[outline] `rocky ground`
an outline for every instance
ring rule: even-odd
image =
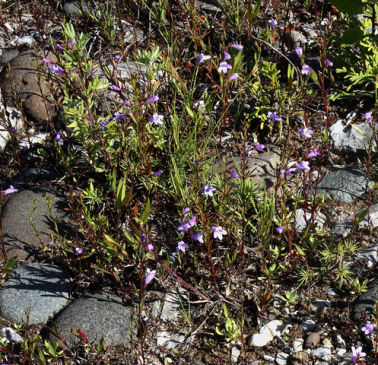
[[[0,190],[5,191],[11,184],[19,193],[0,196],[4,246],[10,256],[18,258],[17,268],[10,272],[3,268],[2,288],[0,292],[1,336],[11,342],[0,351],[1,361],[8,363],[42,363],[37,350],[33,356],[21,342],[35,343],[38,350],[42,349],[44,339],[54,340],[53,331],[60,332],[59,355],[53,363],[92,364],[137,364],[141,349],[139,338],[144,338],[143,351],[148,352],[149,364],[313,364],[351,364],[351,346],[362,346],[367,355],[366,364],[375,364],[375,353],[370,337],[363,334],[361,329],[375,312],[375,301],[378,297],[377,260],[377,234],[378,218],[376,153],[372,153],[368,168],[365,159],[366,138],[349,124],[353,123],[367,134],[372,131],[362,115],[372,107],[371,99],[361,97],[360,101],[331,103],[330,109],[334,122],[330,130],[332,147],[328,154],[328,163],[312,176],[314,186],[320,173],[322,178],[317,186],[317,196],[325,194],[325,203],[315,212],[300,207],[295,213],[296,232],[304,232],[314,214],[317,227],[323,227],[323,239],[331,245],[347,237],[358,249],[346,262],[362,281],[368,279],[368,290],[362,294],[352,292],[352,282],[346,282],[340,287],[335,273],[320,279],[315,278],[299,287],[292,271],[272,284],[273,290],[268,292],[261,284],[253,246],[246,246],[245,259],[242,269],[229,272],[229,276],[221,278],[218,293],[210,287],[211,278],[204,268],[192,269],[190,284],[202,283],[203,298],[189,291],[169,276],[153,285],[146,295],[142,316],[145,333],[136,330],[135,321],[138,305],[136,300],[127,300],[90,258],[90,249],[85,249],[83,253],[69,252],[65,257],[58,248],[60,244],[52,233],[57,228],[60,234],[72,240],[81,238],[67,204],[69,184],[61,180],[61,172],[58,167],[54,138],[60,129],[59,120],[48,101],[49,87],[44,80],[39,86],[37,64],[42,57],[54,58],[49,52],[50,36],[58,40],[61,34],[60,22],[65,18],[72,21],[77,28],[90,34],[95,75],[105,77],[98,67],[98,59],[106,60],[120,51],[113,45],[106,45],[99,29],[87,29],[91,22],[80,14],[73,2],[60,7],[47,2],[1,2],[0,60],[3,104],[14,131],[0,130]],[[276,180],[282,145],[274,134],[265,136],[266,149],[248,157],[250,167],[255,169],[256,180],[272,188]],[[124,44],[146,47],[150,44],[164,44],[159,34],[152,32],[147,9],[141,8],[135,24],[125,23],[123,38]],[[298,26],[289,34],[291,47],[314,47],[322,31],[311,12],[293,15]],[[240,339],[229,342],[215,332],[215,327],[224,328],[224,321],[220,315],[225,303],[231,307],[233,318],[243,318],[244,324]],[[213,20],[215,40],[223,17],[216,3],[197,1],[198,14]],[[313,130],[320,130],[325,121],[320,98],[316,96],[309,108],[313,108]],[[11,76],[15,93],[24,100],[23,107],[26,118],[22,119],[17,102],[13,98],[6,75],[8,64],[12,67]],[[134,63],[118,63],[121,76],[127,81]],[[370,212],[360,221],[355,223],[355,217],[369,206]],[[233,140],[225,134],[224,145],[233,152]],[[316,58],[309,53],[306,63],[316,69]],[[289,301],[281,298],[297,287],[296,296]],[[107,350],[95,351],[102,336]],[[185,37],[185,18],[176,25]],[[72,333],[79,329],[86,335],[81,340]],[[41,147],[48,158],[41,160],[37,153]],[[339,15],[327,2],[326,9],[332,15]],[[241,158],[235,153],[235,161],[230,159],[229,163],[241,163]],[[44,14],[44,22],[38,23],[38,13]],[[29,224],[34,201],[37,208]],[[177,257],[173,252],[171,259],[174,267]],[[59,216],[56,225],[49,217]],[[46,204],[47,197],[54,198],[50,204]]]

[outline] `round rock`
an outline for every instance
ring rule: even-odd
[[[50,91],[49,84],[44,80],[43,76],[38,70],[36,66],[36,59],[42,63],[42,57],[46,57],[55,63],[57,60],[53,53],[45,55],[41,54],[37,54],[33,51],[28,51],[20,54],[9,62],[12,70],[8,76],[8,68],[4,67],[0,74],[0,80],[6,90],[5,95],[8,106],[16,107],[11,91],[12,87],[21,101],[22,99],[22,105],[26,115],[31,119],[38,122],[49,120],[53,117],[53,106],[50,107],[50,101],[46,104],[43,99],[43,95],[50,95]],[[40,80],[41,90],[38,85],[38,80]]]
[[[50,215],[48,207],[45,201],[47,197],[53,198],[51,204],[51,208],[53,217],[59,216],[57,223],[58,229],[61,236],[72,236],[74,231],[70,221],[68,211],[63,211],[67,206],[66,199],[53,188],[45,186],[37,186],[14,195],[7,203],[2,210],[3,222],[3,230],[4,242],[8,257],[13,257],[17,256],[18,259],[32,261],[38,251],[42,246],[39,241],[29,222],[30,211],[33,207],[33,201],[36,200],[36,213],[32,218],[34,225],[40,232],[40,237],[45,246],[49,245],[51,240],[50,233],[55,231],[54,225],[49,218]]]
[[[55,314],[67,305],[69,298],[71,279],[64,269],[54,265],[46,264],[33,263],[16,268],[13,272],[9,274],[8,280],[4,283],[0,292],[0,312],[2,317],[10,321],[20,324],[27,321],[26,311],[30,309],[29,324],[37,324],[46,322]]]
[[[80,329],[85,335],[90,343],[98,343],[103,335],[104,343],[108,346],[115,346],[130,343],[131,312],[131,308],[123,304],[121,299],[107,291],[88,291],[62,311],[54,320],[54,324],[57,328],[59,333],[67,340],[68,344],[75,345],[80,340],[70,332],[66,326],[76,330]],[[54,342],[54,337],[49,333],[49,340]]]

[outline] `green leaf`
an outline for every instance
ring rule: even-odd
[[[149,216],[150,210],[150,201],[148,198],[147,202],[144,212],[142,213],[140,218],[143,223],[146,224]]]
[[[343,35],[340,40],[342,48],[343,47],[356,44],[357,44],[361,41],[362,41],[364,37],[364,33],[362,29],[358,28],[354,28],[352,29],[348,29]]]
[[[353,227],[354,227],[358,226],[361,221],[365,218],[368,213],[370,209],[369,207],[367,208],[357,215],[353,217]]]
[[[15,259],[10,259],[3,265],[2,270],[4,274],[8,274],[13,271],[13,270],[17,264],[18,261]]]
[[[364,6],[362,2],[362,0],[352,0],[354,1],[348,0],[330,0],[331,3],[341,12],[347,13],[349,15],[355,15],[359,14],[364,13]]]

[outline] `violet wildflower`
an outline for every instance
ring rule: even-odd
[[[147,244],[147,245],[146,247],[147,251],[151,252],[149,251],[153,251],[154,247],[152,244]]]
[[[277,111],[272,111],[274,112],[269,112],[267,113],[267,117],[268,119],[272,119],[276,121],[282,121],[282,118],[277,115],[276,112]]]
[[[184,217],[186,217],[190,211],[190,207],[189,209],[188,207],[184,209]]]
[[[154,113],[152,117],[151,117],[147,119],[156,125],[158,125],[162,126],[163,124],[162,120],[164,117],[163,115],[159,115],[156,113]]]
[[[306,65],[302,65],[302,68],[301,73],[305,75],[306,75],[312,72],[313,70],[310,66]]]
[[[124,106],[128,105],[131,103],[127,100],[121,105]]]
[[[277,233],[282,234],[284,230],[283,226],[280,226],[276,229]]]
[[[250,156],[254,149],[255,150],[261,150],[266,147],[262,144],[259,145],[254,147],[249,145],[250,144],[246,144],[246,156]]]
[[[198,241],[198,242],[203,244],[204,243],[203,239],[203,235],[201,233],[197,233],[193,235],[192,234],[191,239]]]
[[[76,43],[75,39],[71,39],[70,41],[71,45],[74,45]]]
[[[125,114],[120,114],[119,112],[115,112],[113,119],[116,121],[120,120],[121,119],[126,118],[127,115]]]
[[[333,62],[327,59],[325,59],[325,61],[329,67],[332,67],[333,66]]]
[[[42,61],[46,63],[51,63],[51,61],[50,60],[46,58],[42,58]]]
[[[185,250],[190,247],[182,241],[179,241],[177,245],[176,251],[178,251],[176,252],[180,251],[184,253],[185,253]]]
[[[150,270],[148,267],[146,271],[145,285],[148,285],[153,279],[156,274],[156,270]]]
[[[83,251],[83,249],[81,248],[77,248],[75,249],[77,254],[80,255]]]
[[[52,64],[48,67],[47,68],[53,73],[64,73],[64,70],[59,66],[55,65],[51,63]]]
[[[200,55],[195,58],[197,59],[199,64],[204,61],[208,60],[212,58],[210,55],[204,55],[202,52]]]
[[[182,221],[179,226],[176,227],[177,231],[182,235],[186,232],[187,232],[189,228],[191,228],[188,223],[187,223],[183,221]]]
[[[224,58],[227,60],[231,59],[231,57],[229,53],[225,51],[224,52]]]
[[[201,160],[200,162],[197,158],[195,160],[197,168],[199,168],[201,164]]]
[[[219,227],[212,226],[211,228],[213,232],[214,237],[215,239],[217,238],[222,241],[223,235],[227,235],[227,231],[222,228],[224,227],[218,226]]]
[[[191,228],[196,224],[196,216],[194,216],[188,221],[187,225],[190,229]]]
[[[374,328],[374,324],[370,323],[367,323],[361,330],[363,331],[365,335],[369,335],[373,333]]]
[[[303,54],[303,49],[302,47],[298,47],[293,50],[296,52],[297,56],[301,57]]]
[[[146,237],[147,238],[145,234],[142,234],[140,238],[140,242],[143,243],[146,241]]]
[[[11,184],[10,187],[3,192],[3,195],[6,195],[14,193],[18,193],[18,191],[19,190],[15,189]]]
[[[104,130],[104,127],[108,124],[109,124],[111,120],[109,119],[105,120],[104,120],[100,122],[101,129]]]
[[[236,45],[231,45],[232,48],[239,50],[239,51],[243,49],[243,46],[238,44],[234,44]]]
[[[309,163],[308,161],[302,161],[300,164],[296,165],[296,168],[303,170],[308,170],[308,171],[310,170]]]
[[[256,145],[255,150],[261,150],[265,148],[265,145],[263,144],[261,144],[257,146]]]
[[[352,357],[351,361],[354,362],[358,359],[360,359],[366,356],[366,353],[362,352],[362,348],[361,346],[356,349],[353,345],[351,348],[352,352]]]
[[[154,173],[153,174],[152,176],[160,176],[163,172],[163,170],[159,170]]]
[[[310,138],[312,137],[313,131],[308,129],[306,127],[302,129],[298,129],[298,133],[305,137]]]
[[[364,114],[362,114],[367,121],[369,123],[373,122],[372,121],[371,118],[372,114],[372,111],[370,111]]]
[[[274,19],[270,19],[268,22],[269,28],[272,29],[278,24],[276,20]]]
[[[59,51],[63,50],[63,47],[57,44],[56,46],[55,44],[55,49]]]
[[[240,76],[239,75],[238,73],[233,73],[235,74],[232,74],[230,78],[227,80],[231,81],[236,79]]]
[[[146,101],[146,103],[148,103],[155,102],[159,100],[159,96],[156,95]]]
[[[121,87],[120,89],[117,85],[113,85],[111,86],[114,91],[121,91]]]
[[[232,178],[238,178],[239,176],[237,173],[229,171],[229,175],[230,174]]]
[[[62,142],[61,135],[62,132],[58,132],[55,138],[53,139],[58,142]]]
[[[216,191],[216,188],[213,187],[208,184],[206,185],[202,185],[202,187],[204,191],[205,196],[213,196],[213,191]]]
[[[117,59],[119,59],[123,56],[121,55],[116,55],[114,57]]]
[[[293,168],[290,168],[286,170],[285,169],[281,169],[280,172],[282,174],[291,175],[292,169]]]
[[[227,62],[223,61],[225,62],[221,62],[218,69],[218,72],[221,73],[221,72],[225,73],[229,72],[226,70],[232,69],[232,66],[227,64]]]
[[[321,156],[321,154],[317,148],[316,148],[310,152],[307,156],[307,158],[312,158],[317,156]]]

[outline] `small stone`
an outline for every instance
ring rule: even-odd
[[[19,141],[18,148],[19,151],[26,151],[32,147],[36,144],[44,144],[45,141],[49,138],[49,134],[45,133],[47,134],[40,134],[30,137],[30,144],[28,139],[23,139]]]
[[[286,353],[281,352],[279,353],[278,353],[275,360],[276,362],[276,364],[281,365],[286,365],[289,357],[290,355]]]
[[[300,328],[302,332],[306,333],[314,329],[316,324],[315,323],[314,321],[310,320],[306,320],[300,324]]]
[[[304,340],[300,338],[301,339],[297,339],[293,341],[293,351],[296,352],[294,353],[299,352],[303,351],[303,348]]]
[[[327,300],[320,300],[316,299],[312,304],[311,310],[314,312],[321,313],[326,309],[326,308],[331,307],[331,302],[330,302]]]
[[[282,315],[287,316],[290,314],[290,309],[288,307],[284,307],[282,310]]]
[[[335,342],[338,346],[342,346],[344,347],[346,345],[345,341],[339,333],[336,333],[335,338]]]
[[[327,338],[326,338],[322,341],[323,343],[323,345],[328,346],[334,347],[333,346],[331,340]]]
[[[311,351],[312,356],[320,360],[330,361],[332,357],[331,352],[331,346],[322,346]]]
[[[18,344],[22,342],[23,340],[21,336],[15,332],[12,328],[8,327],[5,327],[0,330],[1,343],[2,342],[4,343],[6,339],[8,342],[9,343]]]
[[[333,296],[337,295],[335,291],[333,290],[335,289],[329,288],[326,290],[326,294],[329,295]]]
[[[182,288],[177,288],[180,296],[181,302],[180,301],[178,297],[177,291],[170,291],[165,295],[163,308],[160,316],[160,320],[164,322],[170,321],[176,319],[179,314],[179,310],[181,307],[181,303],[185,305],[188,301],[188,294],[186,290]]]
[[[273,355],[264,355],[264,360],[269,361],[270,361],[274,362],[275,360],[275,356]]]
[[[341,357],[342,356],[346,353],[346,349],[342,349],[336,348],[336,351],[337,355]]]
[[[160,307],[161,303],[160,300],[157,300],[153,302],[151,311],[151,315],[155,318],[157,318],[159,315],[160,311]]]
[[[290,355],[289,360],[289,364],[294,365],[298,365],[306,363],[309,361],[310,357],[309,353],[306,351],[300,351],[302,352],[297,352]]]
[[[315,332],[312,332],[307,338],[305,344],[307,349],[308,348],[312,348],[316,346],[320,341],[320,337],[319,333]]]
[[[260,330],[260,333],[252,335],[249,342],[249,346],[262,347],[269,343],[269,342],[273,340],[273,336],[271,331],[270,330],[267,326],[263,326]]]
[[[231,352],[231,362],[237,363],[235,362],[237,362],[240,355],[240,350],[236,347],[232,347]]]
[[[160,331],[156,334],[157,340],[157,346],[165,346],[166,349],[173,349],[177,347],[184,342],[185,338],[185,336],[180,334],[176,334],[172,336],[169,332],[164,331]]]
[[[289,328],[292,327],[290,324],[284,324],[280,321],[278,320],[275,320],[271,321],[266,325],[270,330],[272,334],[273,337],[278,336],[276,337],[281,337],[282,334],[287,333],[289,332]]]

